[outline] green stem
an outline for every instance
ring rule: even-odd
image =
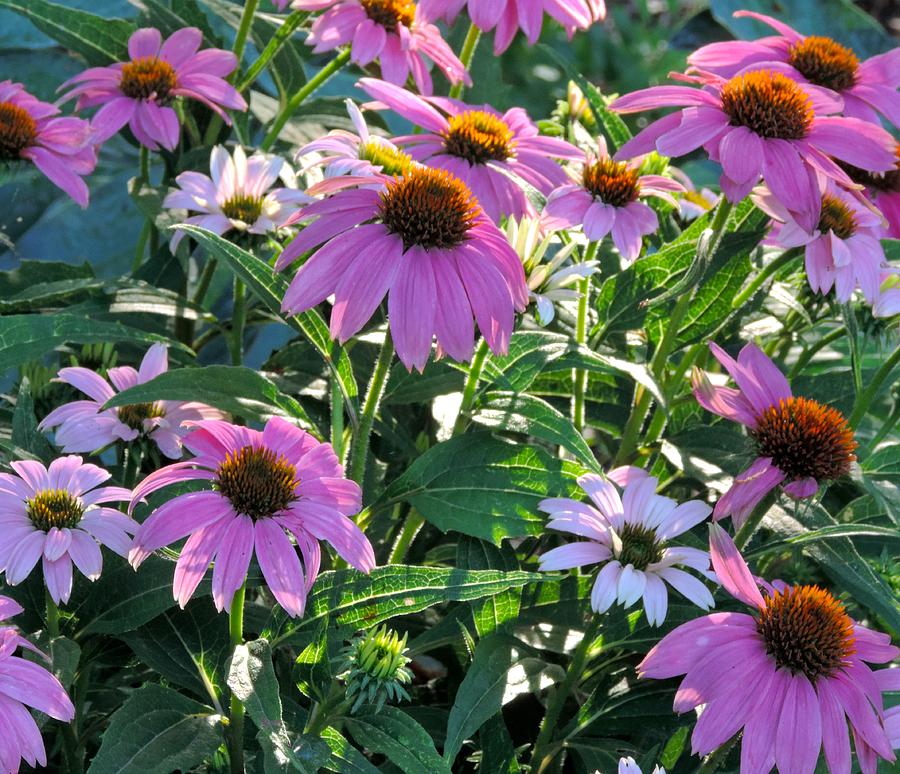
[[[238,91],[242,92],[255,82],[258,77],[302,22],[310,15],[306,11],[294,11],[288,16],[269,41],[257,60],[252,64],[236,87]]]
[[[237,59],[238,65],[234,73],[239,72],[240,64],[244,51],[249,33],[252,25],[253,17],[259,4],[259,0],[245,0],[244,9],[241,20],[232,49]]]
[[[851,369],[853,376],[856,396],[859,396],[863,390],[861,357],[859,343],[859,329],[854,311],[850,303],[842,304],[842,315],[847,329],[851,360]]]
[[[344,449],[344,402],[343,395],[337,382],[336,378],[332,376],[330,383],[331,404],[330,408],[331,418],[331,444],[339,460],[343,461]]]
[[[218,262],[216,258],[208,257],[203,269],[198,279],[198,282],[192,299],[193,303],[198,305],[202,304],[205,298],[216,270]]]
[[[230,703],[228,742],[230,765],[231,774],[244,774],[243,746],[244,706],[232,691]],[[243,624],[246,583],[244,583],[234,595],[229,612],[229,624],[230,642],[233,650],[239,645],[243,644]]]
[[[471,63],[481,35],[481,30],[471,22],[458,57],[467,71]],[[460,99],[465,88],[462,80],[452,86],[449,93],[450,98]]]
[[[123,485],[126,489],[131,489],[134,485],[141,466],[143,455],[141,446],[133,444],[129,444],[125,446],[123,454],[124,458]]]
[[[350,51],[349,47],[342,51],[324,67],[288,100],[287,104],[276,117],[272,126],[260,146],[261,150],[268,151],[278,138],[282,129],[294,113],[306,99],[344,67],[350,57]]]
[[[230,348],[233,365],[238,366],[243,363],[243,341],[246,319],[245,286],[242,280],[235,276],[234,283],[232,321],[232,334],[230,344]]]
[[[394,353],[394,349],[389,329],[388,330],[368,386],[358,427],[353,439],[351,451],[351,464],[349,477],[362,486],[364,480],[371,433],[374,420],[384,392]]]
[[[143,262],[148,242],[153,228],[153,224],[149,219],[145,219],[143,226],[136,244],[135,253],[131,268],[132,275],[137,272]]]
[[[139,183],[149,183],[150,175],[149,149],[142,145],[139,148]]]
[[[52,637],[56,637],[60,636],[60,624],[59,626],[60,615],[59,608],[51,596],[49,590],[46,590],[45,596],[46,598],[46,621],[48,634]]]
[[[552,762],[555,752],[550,743],[556,730],[562,711],[569,696],[579,683],[589,660],[591,648],[602,617],[592,614],[582,640],[576,648],[564,679],[553,695],[549,703],[537,737],[531,759],[531,771],[535,774],[542,774]]]
[[[848,421],[851,427],[856,428],[867,412],[871,404],[875,399],[884,382],[890,377],[893,371],[900,363],[900,347],[897,347],[875,374],[869,382],[868,386],[858,396],[852,412]]]
[[[573,424],[579,432],[583,431],[585,424],[585,396],[588,373],[586,369],[576,368],[573,372],[573,395],[572,410]],[[576,321],[576,344],[585,345],[587,340],[587,316],[591,286],[591,279],[588,275],[579,282],[579,297]],[[585,251],[583,260],[585,264],[593,259],[597,251],[598,242],[591,242]]]
[[[407,515],[403,526],[392,549],[388,559],[388,564],[397,564],[402,562],[405,556],[406,552],[425,522],[424,518],[416,512],[412,511]]]
[[[464,387],[462,401],[451,433],[456,436],[464,430],[468,415],[473,405],[478,383],[489,349],[486,340],[482,339],[473,357]]]
[[[784,252],[764,266],[749,284],[732,301],[732,309],[737,309],[743,305],[752,298],[762,285],[783,268],[799,257],[799,251],[796,249],[791,249]]]
[[[746,546],[759,526],[763,518],[776,500],[776,494],[772,491],[758,504],[742,526],[737,530],[734,540],[736,546],[739,550],[743,550]]]
[[[817,353],[836,340],[841,339],[845,334],[847,330],[843,327],[837,327],[811,345],[803,351],[791,369],[788,376],[789,380],[795,378]]]

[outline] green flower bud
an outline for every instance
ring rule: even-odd
[[[346,683],[346,697],[353,702],[350,712],[354,713],[364,704],[374,705],[376,713],[388,702],[395,703],[410,698],[404,686],[411,682],[412,674],[406,665],[411,660],[405,655],[407,636],[400,637],[396,632],[383,625],[380,629],[356,637],[342,652],[344,660],[340,676]]]

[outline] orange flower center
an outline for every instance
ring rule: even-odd
[[[462,243],[480,211],[479,205],[467,186],[454,176],[443,170],[424,167],[414,167],[409,173],[390,182],[383,193],[379,204],[380,218],[390,232],[401,236],[405,249],[416,246],[426,249],[436,248],[441,249],[453,248]]]
[[[68,491],[64,489],[50,489],[39,492],[32,498],[26,501],[26,514],[38,530],[48,531],[52,527],[61,528],[73,528],[79,523],[84,513],[84,508],[76,498]]]
[[[37,126],[35,121],[25,109],[8,102],[1,102],[0,107],[0,161],[11,161],[19,158],[21,151],[34,144],[37,136]]]
[[[856,459],[854,453],[857,446],[853,432],[840,412],[813,400],[801,397],[790,397],[767,409],[758,416],[751,434],[757,445],[759,456],[772,458],[774,464],[791,479],[813,478],[819,481],[835,480],[848,473],[852,462]]]
[[[778,667],[789,669],[793,674],[804,674],[813,684],[820,678],[831,678],[855,651],[853,624],[842,604],[827,591],[815,586],[800,585],[768,597],[757,621],[757,630],[765,642],[767,651],[774,659]]]
[[[856,82],[859,60],[852,50],[827,37],[809,36],[791,46],[789,53],[789,63],[810,82],[839,92],[853,87]]]
[[[406,27],[412,27],[415,15],[415,3],[411,0],[361,0],[361,4],[367,15],[374,22],[386,28],[394,28],[401,24]]]
[[[214,487],[230,501],[236,513],[248,515],[254,520],[270,517],[286,509],[297,497],[296,491],[299,481],[295,468],[285,458],[266,448],[246,446],[235,452],[229,452],[217,470]]]
[[[810,98],[793,80],[779,73],[770,71],[757,71],[732,78],[724,85],[721,96],[723,110],[729,116],[731,125],[746,127],[763,138],[795,140],[804,138],[811,127],[814,113]]]
[[[593,197],[611,206],[622,207],[637,199],[640,189],[638,171],[629,166],[626,162],[618,162],[608,158],[602,158],[584,167],[582,178],[583,184]]]
[[[478,110],[469,110],[449,118],[449,128],[445,134],[445,145],[447,153],[463,158],[473,165],[485,164],[490,161],[504,161],[513,155],[515,144],[513,133],[504,120],[490,113]]]
[[[176,86],[176,79],[175,72],[170,64],[155,57],[143,57],[124,64],[122,69],[120,83],[120,89],[125,96],[135,99],[153,99],[158,102],[163,103],[169,99],[170,93]]]
[[[822,197],[822,205],[818,229],[823,233],[832,232],[841,239],[847,239],[855,233],[857,225],[855,215],[845,203],[833,195],[827,194]]]
[[[161,403],[145,403],[123,406],[117,409],[117,415],[120,421],[132,429],[139,431],[144,431],[144,420],[156,418],[165,416],[165,411]]]
[[[894,193],[900,193],[900,143],[896,147],[895,154],[898,160],[895,169],[885,173],[874,173],[845,163],[838,160],[837,162],[854,182],[867,186],[877,192]]]

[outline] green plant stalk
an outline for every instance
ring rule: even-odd
[[[350,47],[344,49],[290,98],[285,106],[276,117],[272,126],[260,146],[262,151],[267,151],[271,149],[284,127],[293,114],[303,103],[306,99],[344,67],[350,58]]]
[[[472,61],[476,49],[481,36],[481,30],[471,22],[460,52],[459,58],[467,71]],[[462,80],[452,86],[449,93],[450,98],[460,99],[463,93],[465,87]]]
[[[230,770],[232,774],[244,774],[243,747],[244,704],[231,692],[228,734],[228,745],[230,764]],[[235,592],[229,612],[229,632],[232,651],[239,645],[243,644],[243,628],[244,606],[246,591],[246,582]]]
[[[478,384],[489,349],[486,340],[482,338],[475,352],[470,365],[469,372],[464,387],[462,400],[452,431],[452,435],[457,435],[464,430],[468,415],[473,405]]]
[[[143,262],[147,244],[150,239],[154,226],[150,218],[145,218],[144,224],[137,241],[135,249],[135,255],[132,263],[131,270],[132,274],[138,270]],[[149,150],[144,146],[140,144],[139,151],[139,161],[138,188],[145,184],[149,183],[150,168],[149,155]]]
[[[737,295],[732,301],[732,309],[737,309],[750,300],[765,282],[786,266],[799,257],[799,251],[796,249],[789,249],[765,265],[744,290]]]
[[[573,386],[572,417],[574,426],[581,434],[585,425],[585,394],[588,378],[587,369],[577,368],[573,370]],[[579,283],[579,290],[580,294],[577,311],[576,324],[576,344],[585,345],[587,341],[587,316],[591,287],[591,277],[585,277]],[[598,247],[598,242],[591,242],[585,251],[583,262],[586,263],[594,258]]]
[[[410,511],[405,520],[402,528],[391,550],[387,564],[397,564],[402,562],[409,547],[424,524],[425,520],[418,512]]]
[[[143,458],[143,453],[140,445],[128,444],[124,446],[123,455],[123,487],[129,489],[133,487],[136,481],[137,475],[140,469]]]
[[[743,550],[747,545],[760,524],[765,515],[774,503],[777,497],[776,491],[773,491],[768,494],[754,509],[743,525],[736,531],[734,542],[738,550]]]
[[[59,625],[60,615],[59,608],[52,598],[49,591],[45,589],[46,607],[46,617],[47,631],[51,638],[60,636],[60,623]]]
[[[847,329],[851,360],[851,366],[854,382],[855,391],[857,398],[863,391],[861,357],[859,343],[859,330],[855,314],[852,307],[849,303],[844,303],[841,308],[846,329]]]
[[[843,337],[846,333],[845,327],[837,327],[808,347],[803,352],[798,358],[788,375],[789,380],[795,378],[817,353],[833,342]]]
[[[332,374],[330,382],[330,396],[331,400],[330,409],[331,444],[339,460],[343,463],[344,453],[344,399],[337,381]]]
[[[232,323],[232,334],[230,342],[230,348],[233,365],[238,366],[243,363],[243,341],[246,319],[246,289],[242,280],[235,276],[234,281]]]
[[[291,36],[310,14],[304,11],[294,11],[288,16],[269,41],[258,58],[247,71],[242,79],[236,87],[238,91],[242,92],[254,83],[258,77]]]
[[[394,349],[389,328],[385,334],[384,342],[369,383],[360,419],[352,443],[351,450],[349,478],[363,486],[373,423],[382,398],[393,359]]]
[[[231,79],[239,72],[241,61],[252,24],[253,18],[259,4],[259,0],[245,0],[244,8],[240,24],[233,45],[232,50],[237,59],[238,65]]]
[[[890,377],[893,371],[900,363],[900,346],[884,361],[867,386],[858,396],[848,422],[850,426],[855,429],[864,417],[885,381]]]

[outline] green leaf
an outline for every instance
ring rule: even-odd
[[[24,259],[16,269],[8,271],[0,272],[0,299],[6,300],[23,292],[27,292],[36,285],[41,283],[74,282],[94,279],[94,273],[90,264],[74,265],[62,262]]]
[[[91,763],[88,774],[169,774],[176,770],[187,771],[212,756],[223,742],[222,717],[207,707],[161,685],[150,684],[136,690],[112,716],[108,728],[104,733],[99,751]]]
[[[160,341],[180,350],[190,353],[190,349],[181,344],[169,340],[164,337],[126,326],[119,323],[96,320],[73,314],[58,313],[38,315],[13,315],[0,317],[0,371],[38,359],[66,342],[81,343],[121,342],[151,344]]]
[[[195,0],[172,0],[168,2],[161,0],[141,0],[141,6],[145,9],[148,25],[159,29],[167,36],[185,27],[196,27],[202,30],[204,35],[203,47],[219,47],[221,42],[211,29],[207,16],[197,4]]]
[[[564,355],[570,346],[570,339],[566,336],[545,331],[519,331],[512,335],[507,355],[498,356],[491,353],[486,360],[481,380],[497,389],[519,392],[526,390],[548,364]]]
[[[479,736],[482,749],[482,758],[479,769],[479,774],[518,774],[521,770],[517,760],[516,750],[502,715],[499,713],[482,725]]]
[[[16,12],[26,17],[40,30],[70,50],[83,56],[90,65],[101,66],[127,59],[127,40],[136,27],[130,22],[118,19],[108,19],[80,10],[41,0],[0,0],[0,9],[5,8]]]
[[[760,546],[744,553],[745,559],[821,541],[857,537],[877,537],[885,544],[894,543],[900,543],[900,534],[895,528],[866,524],[839,524],[823,527],[779,540],[771,540]]]
[[[329,647],[329,619],[325,617],[320,620],[312,639],[296,658],[294,666],[294,674],[298,689],[306,696],[320,700],[324,700],[330,687],[334,676],[331,666]]]
[[[506,442],[486,433],[466,433],[432,447],[417,459],[386,489],[385,498],[406,500],[429,522],[444,532],[451,530],[490,541],[498,545],[503,538],[541,534],[546,520],[538,512],[538,502],[547,497],[573,496],[577,489],[575,480],[581,472],[580,466],[554,457],[534,447]]]
[[[866,475],[875,478],[887,480],[900,485],[900,444],[893,444],[882,447],[865,459],[861,466]]]
[[[281,316],[281,303],[288,286],[288,281],[280,274],[275,273],[268,264],[212,232],[189,225],[182,225],[182,230],[194,238],[209,251],[226,262],[260,300],[275,314]],[[330,339],[328,327],[317,310],[313,309],[301,314],[285,318],[287,323],[303,334],[318,351],[337,380],[345,401],[345,406],[351,419],[355,423],[359,414],[358,389],[349,358],[344,350]]]
[[[46,631],[42,631],[38,636],[33,638],[35,645],[50,656],[50,670],[67,690],[76,676],[81,654],[81,648],[75,641],[63,636],[49,638]],[[46,669],[48,665],[44,657],[29,650],[22,650],[22,656]]]
[[[590,448],[570,420],[544,400],[524,393],[490,392],[483,397],[477,412],[472,416],[473,421],[492,429],[525,434],[565,448],[587,467],[599,472],[600,468]]]
[[[347,718],[346,723],[348,729],[356,741],[362,746],[371,751],[383,754],[406,774],[438,774],[451,772],[447,762],[438,755],[431,737],[410,715],[392,706],[384,706],[380,712],[362,712],[358,715]]]
[[[341,774],[378,774],[379,770],[371,764],[365,756],[354,747],[350,743],[341,733],[332,727],[328,727],[322,731],[320,735],[328,745],[331,751],[331,758],[325,767]]]
[[[472,615],[478,635],[483,638],[506,626],[517,618],[520,608],[521,588],[514,588],[484,599],[471,602]],[[456,567],[478,570],[490,569],[513,571],[518,569],[518,563],[514,552],[507,543],[499,548],[485,541],[462,535],[457,545]]]
[[[272,416],[279,416],[299,419],[312,427],[312,422],[300,404],[294,399],[280,392],[272,382],[255,370],[240,366],[213,365],[204,367],[175,369],[163,373],[149,381],[118,393],[106,403],[106,408],[151,402],[156,400],[199,401],[235,415],[262,421]]]
[[[678,760],[686,748],[690,730],[690,726],[682,726],[669,738],[660,756],[660,765],[668,770],[674,768]]]
[[[29,382],[27,378],[22,378],[16,396],[16,403],[12,419],[12,431],[11,440],[13,444],[22,448],[32,455],[48,463],[56,456],[53,447],[38,429],[38,422],[35,415],[34,404]]]

